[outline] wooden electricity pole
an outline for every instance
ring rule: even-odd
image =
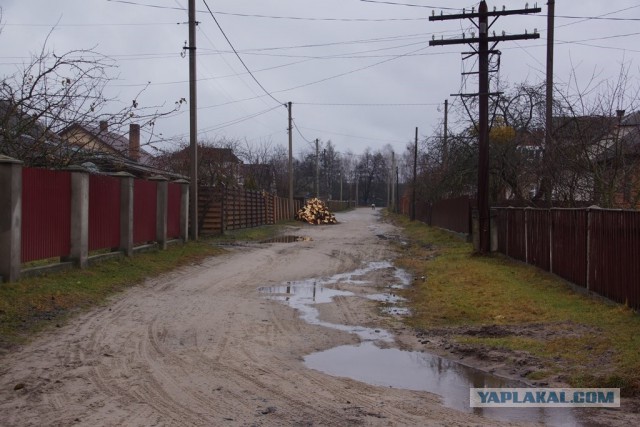
[[[191,240],[198,240],[198,164],[197,141],[197,115],[196,62],[196,17],[195,0],[189,0],[188,7],[189,46],[185,48],[189,51],[189,92],[190,114],[190,197],[190,227]]]
[[[469,44],[474,51],[472,55],[478,54],[479,72],[479,92],[475,94],[458,94],[462,96],[478,96],[479,100],[478,126],[479,138],[479,155],[477,193],[477,206],[479,221],[479,253],[486,254],[490,252],[490,217],[489,194],[489,117],[488,113],[489,89],[489,55],[497,52],[494,48],[501,41],[532,39],[540,38],[538,32],[515,35],[489,35],[489,30],[499,16],[534,13],[542,11],[538,8],[516,10],[488,11],[486,1],[482,0],[477,13],[472,9],[470,14],[463,9],[463,14],[441,15],[432,15],[428,20],[435,21],[458,19],[470,19],[479,31],[479,35],[461,39],[433,40],[429,42],[430,46],[461,44]],[[489,17],[495,18],[489,25]],[[490,42],[495,43],[489,48]],[[476,25],[474,18],[478,20]]]
[[[290,219],[294,219],[295,215],[295,209],[293,197],[293,166],[292,143],[292,128],[293,130],[292,121],[292,102],[288,102],[288,133],[289,153],[288,162],[289,184],[289,203],[290,207],[289,209]]]
[[[547,29],[546,75],[546,91],[545,114],[545,153],[544,160],[545,160],[542,190],[543,190],[547,206],[552,208],[552,194],[553,190],[552,179],[552,169],[555,159],[555,151],[554,142],[552,138],[553,114],[553,77],[554,37],[554,28],[555,0],[548,0]]]
[[[320,198],[319,187],[319,139],[316,139],[315,142],[316,147],[315,168],[315,194],[316,198]]]
[[[410,220],[413,221],[416,219],[416,197],[417,175],[417,164],[418,142],[418,127],[416,127],[415,130],[414,155],[413,169],[412,192],[411,210],[410,215]]]
[[[448,100],[445,100],[444,105],[444,115],[443,138],[443,159],[442,157],[443,164],[443,168],[446,174],[448,167],[449,156],[448,141]]]

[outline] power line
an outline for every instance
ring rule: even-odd
[[[284,16],[253,14],[248,14],[217,11],[215,13],[219,15],[224,15],[242,17],[287,20],[316,21],[339,22],[369,22],[422,21],[429,19],[421,17],[397,18],[348,18],[314,17]],[[178,10],[184,10],[183,8],[150,4],[124,0],[106,0],[111,2],[159,9]],[[200,13],[206,13],[206,11],[196,11]]]
[[[296,102],[296,105],[317,106],[334,106],[357,107],[404,107],[409,106],[413,107],[432,106],[437,106],[441,104],[437,103],[330,103]]]
[[[323,130],[315,129],[313,128],[303,127],[303,129],[311,130],[312,131],[340,136],[357,139],[369,140],[374,141],[393,143],[403,143],[407,141],[405,141],[388,139],[384,139],[372,137],[359,136],[339,133]]]
[[[297,125],[296,121],[294,120],[292,120],[294,128],[295,128],[298,133],[304,141],[310,144],[312,144],[312,142],[307,139],[302,133]]]
[[[402,6],[413,7],[433,9],[452,10],[461,10],[460,8],[456,8],[437,6],[422,5],[418,4],[406,3],[401,3],[388,1],[374,0],[359,0],[362,2],[382,4],[398,6]]]
[[[205,0],[203,1],[215,23],[231,48],[243,66],[252,78],[265,93],[276,102],[280,105],[285,105],[277,99],[268,91],[262,85],[253,74],[242,59],[220,25],[218,21]]]

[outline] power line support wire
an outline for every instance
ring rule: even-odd
[[[542,11],[538,8],[516,10],[488,11],[486,1],[482,0],[479,6],[478,12],[465,13],[449,15],[439,15],[433,14],[429,19],[429,21],[459,19],[470,19],[479,30],[479,37],[457,39],[435,40],[429,42],[430,46],[461,44],[469,44],[479,57],[479,93],[473,95],[479,97],[478,127],[479,139],[479,148],[477,195],[477,205],[479,224],[479,245],[477,249],[480,254],[488,254],[490,250],[490,216],[489,193],[489,88],[489,54],[500,41],[531,39],[540,38],[537,32],[518,35],[489,36],[489,29],[499,16],[534,13]],[[494,17],[490,25],[488,17]],[[493,46],[489,49],[489,42],[494,42]],[[473,22],[473,18],[478,18],[478,23]],[[473,44],[478,44],[477,50]]]

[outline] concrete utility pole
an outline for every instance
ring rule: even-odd
[[[189,91],[190,113],[190,196],[190,214],[191,236],[192,240],[198,240],[198,161],[197,138],[197,114],[196,61],[196,15],[195,0],[189,0],[188,7],[189,37],[189,46],[185,49],[189,49]]]
[[[288,161],[289,183],[289,191],[290,219],[293,219],[295,216],[295,210],[293,196],[293,170],[292,139],[292,128],[293,130],[292,121],[292,102],[288,102],[288,131],[289,153]]]
[[[410,216],[410,220],[413,221],[416,219],[416,197],[417,175],[417,164],[418,142],[418,127],[416,127],[415,130],[414,156],[413,169],[412,192],[411,211]]]
[[[315,194],[316,198],[319,198],[320,194],[319,193],[319,139],[315,140],[316,147],[315,168]]]
[[[475,94],[458,94],[454,96],[479,96],[479,116],[478,120],[479,142],[479,155],[477,193],[477,206],[479,221],[479,253],[486,254],[490,252],[490,218],[489,195],[489,134],[488,103],[490,95],[497,95],[489,93],[489,54],[499,54],[494,48],[500,41],[534,39],[540,38],[538,32],[515,35],[508,35],[497,36],[488,34],[490,28],[500,16],[534,13],[541,12],[540,8],[527,8],[519,10],[499,10],[488,11],[486,1],[482,0],[477,13],[473,8],[469,14],[463,9],[463,14],[441,15],[436,15],[434,10],[429,20],[434,21],[457,19],[470,19],[479,30],[479,38],[473,35],[469,38],[440,40],[433,40],[429,42],[430,46],[434,46],[458,44],[470,44],[474,51],[470,55],[478,55],[479,71],[479,92]],[[493,21],[489,25],[488,18],[493,17]],[[489,49],[489,41],[495,43]],[[475,18],[479,19],[477,24],[472,20]],[[477,48],[473,45],[477,44]]]

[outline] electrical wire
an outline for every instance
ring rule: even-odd
[[[268,96],[280,105],[284,105],[284,103],[275,98],[257,79],[245,63],[233,45],[220,25],[218,21],[210,8],[206,0],[203,1],[210,14],[220,31],[235,54],[243,66],[252,78],[265,93]]]
[[[414,7],[423,8],[433,9],[454,10],[461,10],[460,8],[456,8],[437,6],[422,5],[418,4],[406,3],[401,3],[388,1],[374,0],[360,0],[361,2],[381,4],[400,6]]]
[[[324,18],[308,17],[286,16],[263,15],[257,14],[248,14],[216,11],[215,13],[219,15],[224,15],[240,17],[259,18],[285,20],[317,21],[340,22],[386,22],[421,21],[428,20],[428,17],[390,18]],[[111,2],[160,9],[179,10],[183,10],[183,8],[157,5],[143,3],[125,0],[106,0]],[[197,10],[198,13],[207,13],[207,11]]]
[[[409,106],[412,107],[433,106],[437,106],[441,104],[437,103],[325,103],[303,102],[296,102],[296,105],[311,106],[333,106],[356,107],[405,107]]]

